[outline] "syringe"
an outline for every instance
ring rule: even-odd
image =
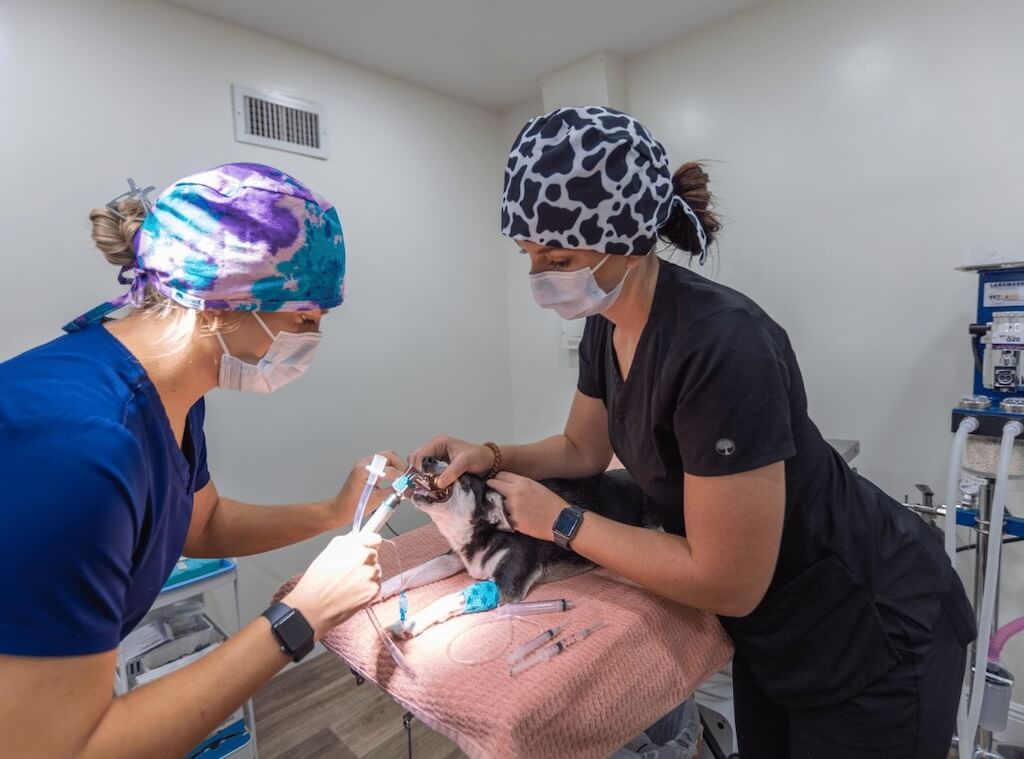
[[[572,603],[566,599],[552,599],[554,600],[534,601],[507,605],[499,607],[496,612],[496,616],[524,616],[536,614],[563,612],[567,611],[573,608]]]
[[[534,638],[528,641],[513,651],[508,658],[508,664],[514,665],[545,643],[551,640],[559,634],[564,626],[556,626],[546,630],[542,633]]]
[[[511,667],[509,671],[510,676],[514,676],[541,662],[545,662],[586,638],[606,625],[606,622],[602,621],[588,628],[585,628],[566,638],[542,649],[534,655]]]

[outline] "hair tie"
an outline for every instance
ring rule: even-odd
[[[106,208],[123,220],[129,219],[119,211],[118,205],[120,201],[133,198],[139,200],[143,207],[147,216],[152,210],[152,201],[148,198],[148,194],[156,189],[153,185],[140,189],[132,178],[128,177],[126,181],[129,187],[128,191],[122,193],[106,203]]]

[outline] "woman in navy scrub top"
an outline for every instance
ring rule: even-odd
[[[254,554],[294,543],[349,523],[366,478],[365,461],[357,464],[336,499],[278,507],[249,505],[220,495],[208,472],[203,397],[213,387],[267,393],[298,377],[313,357],[326,311],[342,302],[345,257],[341,226],[330,204],[284,173],[258,164],[230,164],[177,181],[153,202],[136,189],[92,213],[93,236],[101,252],[134,280],[129,292],[67,325],[68,334],[0,364],[0,478],[0,576],[6,579],[0,631],[0,753],[5,757],[182,757],[290,660],[304,657],[317,637],[364,606],[379,593],[378,536],[335,537],[288,596],[199,662],[121,697],[112,697],[117,645],[147,612],[180,555],[214,557]],[[116,322],[103,317],[128,304],[136,308]],[[391,477],[403,463],[390,452]],[[284,444],[266,429],[267,446]]]
[[[516,529],[540,539],[567,541],[572,550],[668,599],[717,613],[736,648],[733,672],[738,741],[742,759],[785,757],[938,759],[946,756],[953,733],[967,643],[974,638],[973,615],[937,532],[851,469],[825,441],[809,416],[799,367],[786,333],[748,297],[652,254],[658,239],[701,259],[720,227],[711,209],[705,171],[691,162],[671,174],[663,147],[631,116],[601,107],[562,108],[527,122],[511,150],[505,176],[502,228],[531,259],[530,280],[536,302],[568,319],[588,317],[579,353],[578,385],[564,433],[530,445],[483,447],[442,436],[421,447],[411,459],[439,455],[452,463],[438,485],[446,485],[464,471],[503,470],[490,484],[502,493]],[[631,527],[574,509],[534,480],[552,477],[584,477],[604,471],[614,452],[659,510],[665,533]]]

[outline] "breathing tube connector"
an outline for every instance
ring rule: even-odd
[[[353,523],[353,532],[360,532],[362,525],[362,521],[371,495],[376,487],[376,483],[385,473],[385,468],[387,464],[387,458],[379,454],[374,456],[372,462],[366,468],[369,474],[359,499]]]

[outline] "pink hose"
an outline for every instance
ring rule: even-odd
[[[1011,638],[1024,630],[1024,617],[1019,617],[1006,624],[997,630],[992,636],[989,647],[989,661],[995,662],[999,662],[1001,658],[1002,649]]]

